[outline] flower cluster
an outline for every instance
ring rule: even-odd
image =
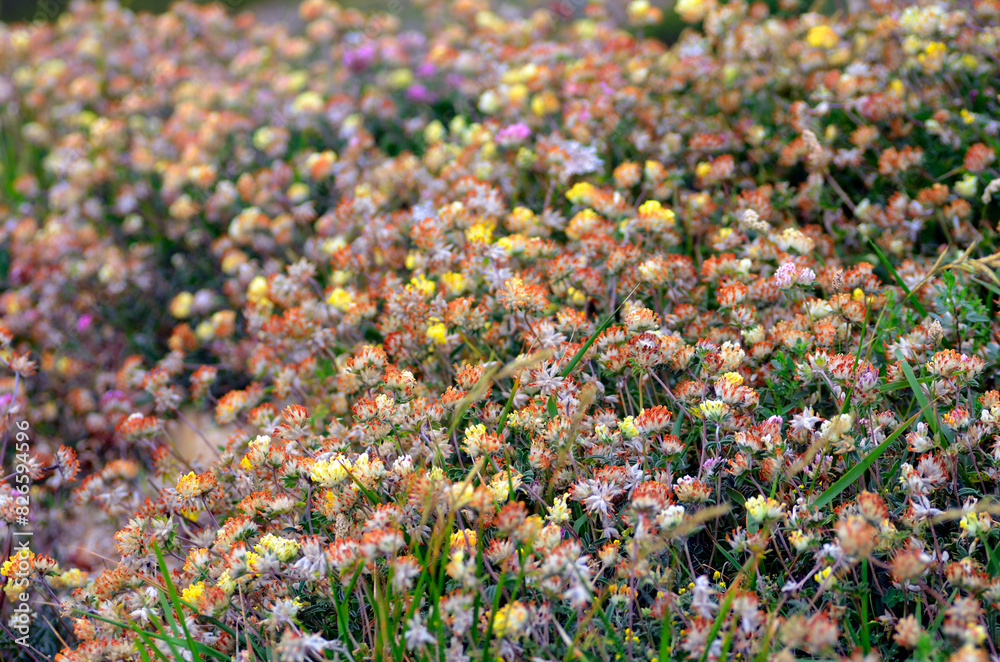
[[[847,15],[771,11],[765,3],[682,0],[674,9],[690,26],[671,47],[642,33],[663,14],[644,0],[631,2],[623,16],[593,1],[579,19],[558,11],[502,12],[479,0],[423,2],[425,32],[403,31],[396,17],[343,8],[330,0],[304,0],[299,32],[183,2],[159,18],[80,2],[56,25],[0,28],[0,100],[18,129],[3,166],[7,287],[0,297],[0,353],[12,376],[0,383],[0,410],[23,412],[41,432],[36,474],[56,525],[80,519],[114,529],[111,568],[73,554],[4,565],[3,576],[20,573],[72,624],[60,662],[176,656],[178,645],[205,658],[347,659],[798,659],[989,659],[997,656],[1000,561],[995,522],[1000,466],[998,190],[1000,6],[994,1],[909,3],[880,0]],[[1,486],[2,519],[13,523],[16,494]],[[175,442],[181,429],[197,430],[199,455]]]

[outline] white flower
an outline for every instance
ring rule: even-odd
[[[711,588],[707,575],[702,575],[695,580],[692,592],[692,600],[691,607],[696,611],[704,618],[708,619],[712,617],[714,612],[718,610],[718,605],[713,602],[712,597],[716,591]]]
[[[432,644],[437,640],[423,624],[418,613],[406,622],[405,639],[407,648],[412,651],[426,647],[428,644]]]
[[[657,516],[657,524],[663,528],[668,529],[677,526],[683,521],[686,511],[685,507],[681,505],[670,505],[662,510]]]
[[[816,425],[823,420],[820,416],[815,416],[812,407],[806,407],[801,413],[794,415],[791,421],[791,427],[793,432],[797,433],[803,431],[813,431]]]
[[[598,156],[598,150],[596,146],[585,146],[573,140],[565,140],[556,138],[554,141],[557,147],[566,153],[567,157],[565,165],[561,174],[563,179],[567,180],[576,175],[584,174],[597,171],[603,166],[603,161]]]
[[[327,650],[333,650],[337,648],[336,642],[328,641],[317,634],[304,635],[295,633],[291,630],[287,630],[282,640],[277,647],[280,662],[303,662],[312,658],[323,658],[323,652]]]
[[[1000,178],[996,178],[991,180],[984,190],[981,200],[982,200],[983,204],[989,204],[992,200],[992,196],[998,192],[1000,192]]]
[[[610,516],[614,511],[612,500],[617,496],[622,493],[622,489],[616,485],[603,481],[588,481],[590,488],[590,494],[584,498],[582,502],[588,512],[599,512],[606,517]]]

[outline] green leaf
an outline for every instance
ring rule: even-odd
[[[995,285],[971,276],[971,280],[995,294],[1000,296],[1000,289]]]
[[[741,564],[737,561],[735,557],[717,542],[716,541],[715,546],[735,569],[741,569]]]

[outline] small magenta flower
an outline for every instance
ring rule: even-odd
[[[531,134],[530,128],[525,123],[516,123],[500,130],[497,134],[497,142],[503,146],[510,146],[519,144],[525,141]]]

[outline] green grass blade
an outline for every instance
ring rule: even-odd
[[[731,608],[733,602],[736,596],[736,591],[729,590],[726,596],[706,639],[707,644],[705,650],[700,658],[700,662],[706,662],[708,656],[711,649],[711,645],[714,641],[722,627],[723,623]]]
[[[164,584],[176,617],[185,635],[187,642],[188,648],[198,662],[202,662],[203,658],[197,648],[196,644],[187,627],[182,607],[176,589],[170,576],[170,572],[161,550],[154,540],[152,544],[153,549],[157,557],[160,569],[164,579]],[[169,609],[164,604],[164,614],[173,622]],[[162,594],[161,595],[161,601],[164,601]],[[176,623],[170,622],[175,627]]]
[[[864,591],[861,598],[861,607],[860,618],[862,627],[861,636],[865,654],[867,655],[871,649],[871,641],[869,629],[868,606],[869,593]],[[862,578],[865,586],[868,586],[869,581],[868,577],[869,573],[868,561],[866,558],[863,562]]]
[[[928,313],[926,309],[911,291],[886,257],[875,243],[870,238],[867,241],[887,270],[896,282],[903,290],[912,304],[922,316],[927,317]]]
[[[980,539],[986,549],[988,558],[987,573],[992,577],[1000,576],[1000,554],[998,554],[996,548],[992,546],[984,534]]]
[[[932,430],[936,434],[940,432],[950,443],[954,442],[954,432],[946,426],[939,426],[937,421],[930,408],[930,404],[919,383],[914,372],[904,358],[901,350],[896,349],[896,355],[908,383],[924,413],[924,418]]]
[[[562,378],[567,378],[586,353],[594,343],[600,334],[612,324],[616,312],[631,296],[631,292],[615,311],[610,312],[602,323],[575,354],[562,373]]]
[[[881,443],[863,458],[822,494],[814,503],[814,507],[822,509],[848,487],[859,479],[864,473],[917,418],[923,410],[922,410],[902,423],[898,428]]]
[[[180,660],[177,645],[184,649],[187,644],[184,639],[142,629],[132,624],[100,616],[96,614],[75,608],[73,611],[83,616],[107,623],[116,627],[130,631],[142,638],[148,638],[160,640],[168,644]],[[220,660],[228,661],[230,657],[199,642],[195,642],[199,651]],[[152,649],[169,662],[165,656],[153,646]]]
[[[133,630],[142,641],[142,644],[137,644],[137,649],[144,662],[152,662],[147,649],[151,650],[156,657],[164,662],[170,662],[164,653],[154,646],[147,634],[140,629]]]

